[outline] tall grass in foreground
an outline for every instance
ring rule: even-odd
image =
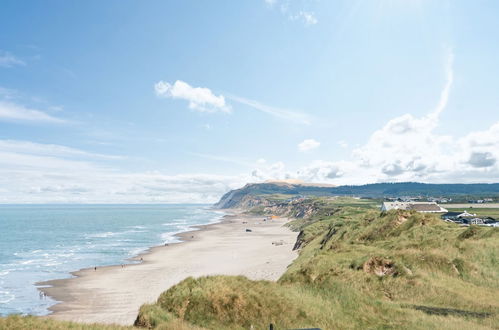
[[[81,330],[122,330],[131,329],[134,327],[125,327],[112,325],[92,324],[85,324],[62,321],[58,321],[42,317],[26,316],[12,315],[5,318],[0,318],[0,329],[9,329],[21,330],[30,329],[37,330],[64,330],[68,329]]]

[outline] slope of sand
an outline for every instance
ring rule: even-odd
[[[155,302],[160,293],[187,277],[221,274],[226,275],[244,275],[251,279],[277,280],[297,255],[292,249],[297,234],[284,227],[285,219],[262,221],[263,217],[251,217],[239,215],[227,215],[220,224],[201,226],[199,230],[179,235],[185,242],[152,248],[149,252],[138,257],[144,259],[142,263],[133,265],[101,267],[96,269],[86,269],[73,273],[77,278],[50,281],[38,284],[53,286],[42,289],[46,294],[61,302],[50,309],[55,312],[49,316],[58,319],[89,323],[112,323],[132,325],[142,304]],[[281,245],[271,243],[279,241]],[[253,232],[246,232],[247,227]]]

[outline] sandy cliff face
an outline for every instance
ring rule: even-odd
[[[298,194],[299,192],[294,185],[278,183],[264,183],[260,184],[246,184],[243,188],[232,190],[223,195],[219,202],[217,202],[213,207],[222,209],[227,208],[246,208],[251,204],[253,200],[257,203],[262,202],[258,199],[258,195],[265,194]]]
[[[268,182],[264,183],[247,184],[243,188],[232,190],[223,195],[219,202],[214,205],[215,208],[246,208],[249,206],[254,206],[259,205],[265,201],[258,196],[265,195],[279,194],[294,195],[301,195],[308,196],[312,195],[317,196],[330,196],[335,195],[334,186],[330,185],[302,183],[274,182]]]

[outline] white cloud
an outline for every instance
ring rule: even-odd
[[[256,167],[252,170],[250,178],[248,178],[249,182],[261,182],[269,180],[283,180],[289,178],[289,174],[285,170],[285,164],[281,161],[269,164],[265,161],[263,162],[257,162]]]
[[[188,101],[190,109],[202,112],[221,112],[230,113],[231,109],[229,105],[226,104],[225,99],[223,95],[216,96],[209,88],[197,87],[191,87],[188,83],[178,80],[173,85],[164,81],[160,81],[155,84],[154,87],[156,95],[163,97],[177,99],[182,99]]]
[[[473,151],[470,156],[468,163],[474,167],[479,168],[485,168],[493,166],[497,161],[497,159],[495,158],[491,152],[481,152]]]
[[[198,173],[175,175],[169,175],[159,172],[138,172],[119,170],[120,158],[113,155],[97,154],[65,146],[41,144],[27,141],[0,140],[0,199],[0,203],[161,203],[213,203],[226,191],[240,186],[251,179],[247,176],[234,176],[203,174]]]
[[[227,104],[225,97],[222,95],[217,96],[208,88],[193,87],[183,81],[177,80],[173,85],[164,81],[160,81],[154,85],[154,89],[157,96],[167,98],[188,100],[190,109],[202,112],[221,112],[230,113],[232,110],[231,106]],[[265,105],[257,101],[233,95],[227,95],[227,98],[235,102],[246,105],[254,109],[272,116],[301,124],[310,125],[312,117],[304,113],[297,111]]]
[[[294,6],[290,0],[265,0],[265,3],[271,8],[275,7],[278,2],[281,4],[278,7],[281,14],[287,18],[292,21],[300,21],[306,26],[314,25],[318,23],[318,19],[316,17],[314,12],[301,9],[299,8],[303,6],[304,2],[300,4],[300,2],[297,6],[295,2]]]
[[[9,102],[4,102],[0,101],[0,120],[23,121],[39,122],[56,123],[65,123],[66,121],[62,119],[54,117],[42,111],[25,107],[24,106]]]
[[[284,119],[298,124],[311,125],[312,117],[302,112],[286,109],[271,106],[263,104],[257,101],[237,96],[231,95],[226,96],[231,100],[251,107],[251,108],[278,118]]]
[[[289,16],[289,19],[294,20],[300,20],[306,25],[314,25],[318,23],[318,20],[313,12],[299,11],[297,14]]]
[[[188,152],[188,154],[198,157],[211,160],[223,162],[230,163],[246,167],[250,167],[253,166],[253,162],[248,161],[240,158],[227,156],[220,155],[206,154],[202,153]]]
[[[318,148],[320,146],[320,142],[317,141],[313,139],[305,139],[305,140],[298,144],[297,146],[299,151],[304,152],[314,149]]]
[[[339,162],[323,161],[317,161],[301,169],[295,174],[298,178],[319,182],[323,181],[341,184],[360,184],[376,182],[397,181],[448,182],[496,182],[499,177],[499,122],[494,123],[490,128],[474,132],[459,136],[444,135],[437,132],[440,116],[447,106],[449,99],[454,77],[453,66],[453,53],[448,51],[445,63],[445,82],[435,108],[426,115],[420,117],[416,117],[410,114],[405,114],[390,120],[381,128],[375,131],[364,145],[353,150],[351,159]]]
[[[437,105],[428,115],[418,118],[408,114],[392,119],[382,128],[374,132],[367,143],[363,146],[354,150],[353,154],[360,166],[380,169],[376,179],[391,178],[407,179],[412,178],[425,178],[432,172],[445,169],[442,164],[449,164],[445,167],[451,167],[449,163],[452,159],[447,156],[443,157],[453,144],[453,139],[448,136],[439,135],[434,132],[438,125],[440,115],[447,105],[453,80],[453,72],[452,68],[453,54],[449,53],[446,60],[446,81]]]
[[[4,99],[12,99],[17,96],[18,92],[16,90],[2,87],[0,85],[0,97],[2,97]]]
[[[341,184],[361,184],[379,182],[392,182],[413,181],[443,183],[497,182],[499,177],[499,120],[488,128],[466,134],[461,131],[452,136],[438,133],[440,116],[448,104],[454,78],[453,63],[453,53],[449,50],[445,59],[445,81],[436,106],[428,114],[418,117],[409,114],[405,114],[390,120],[382,127],[374,132],[365,144],[354,149],[349,159],[339,161],[317,160],[294,171],[273,172],[267,167],[261,166],[254,171],[253,178],[262,180],[266,178],[283,179],[300,179],[305,181]],[[301,151],[317,144],[306,140],[301,143]],[[343,141],[337,143],[343,147],[349,146]]]
[[[297,178],[298,178],[306,182],[325,182],[342,177],[344,174],[340,168],[339,164],[335,162],[319,161],[314,161],[309,165],[303,168],[297,172]]]
[[[342,140],[341,140],[337,142],[340,147],[344,149],[347,148],[348,148],[348,143],[346,141]]]
[[[123,159],[126,157],[86,152],[82,150],[54,144],[42,144],[29,141],[13,140],[0,140],[0,152],[14,152],[18,154],[24,154],[44,156],[68,158],[75,158],[73,157],[115,160]]]
[[[9,68],[15,66],[24,66],[25,62],[16,57],[8,52],[0,50],[0,67],[5,67]]]

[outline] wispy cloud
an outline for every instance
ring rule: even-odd
[[[10,53],[2,50],[0,50],[0,67],[5,67],[9,68],[15,66],[22,66],[26,65],[26,63]]]
[[[300,20],[306,25],[314,25],[318,23],[318,20],[313,12],[299,11],[298,13],[293,15],[289,15],[289,19],[294,20]]]
[[[0,140],[0,203],[157,203],[213,203],[227,190],[238,187],[248,181],[249,177],[205,174],[190,174],[168,175],[158,172],[131,172],[120,169],[120,159],[113,155],[97,154],[83,150],[60,145],[42,144],[29,141]]]
[[[209,88],[201,87],[193,87],[183,81],[177,80],[173,84],[163,81],[159,81],[154,85],[154,89],[157,96],[175,99],[182,99],[188,101],[190,109],[202,112],[220,112],[231,113],[231,108],[226,103],[223,95],[216,96]]]
[[[40,110],[35,109],[31,109],[21,105],[9,102],[0,101],[0,120],[17,121],[40,122],[51,123],[58,124],[65,123],[68,121],[58,118],[54,117]]]
[[[318,148],[320,146],[320,142],[319,142],[314,139],[305,139],[305,140],[298,144],[297,146],[299,151],[304,152]]]
[[[446,107],[448,103],[450,93],[454,78],[453,66],[454,58],[454,51],[450,48],[446,48],[446,59],[444,67],[446,75],[446,82],[444,88],[442,89],[439,101],[436,107],[433,112],[428,115],[431,119],[438,119],[439,116]]]
[[[337,143],[340,147],[344,149],[347,148],[349,147],[347,146],[349,146],[347,142],[343,140],[338,141]]]
[[[246,167],[250,167],[254,166],[254,163],[239,158],[226,156],[209,154],[190,152],[187,153],[189,154],[198,157],[206,159],[224,162],[230,163]]]
[[[268,114],[277,118],[283,119],[294,122],[300,124],[310,125],[312,120],[311,116],[302,112],[281,108],[276,107],[263,104],[257,101],[233,95],[227,95],[227,98],[231,100],[248,106],[254,109],[264,113]]]
[[[0,85],[0,97],[3,99],[12,99],[16,97],[18,93],[16,90],[2,87]]]
[[[445,52],[444,62],[445,80],[438,100],[434,108],[424,116],[417,117],[410,114],[405,114],[390,120],[382,127],[375,131],[364,145],[353,150],[352,159],[339,162],[318,162],[300,171],[301,177],[316,181],[325,181],[332,180],[336,183],[351,184],[371,182],[394,181],[453,182],[496,182],[499,175],[499,122],[494,123],[490,128],[464,134],[460,132],[460,136],[451,136],[438,133],[436,129],[439,123],[439,118],[443,111],[447,108],[454,78],[454,52],[448,48]]]
[[[118,160],[125,159],[125,157],[105,154],[93,153],[65,146],[53,144],[44,144],[20,140],[0,140],[0,151],[7,152],[15,152],[19,154],[24,154],[55,157],[68,158],[84,158],[108,160]]]
[[[300,21],[306,26],[314,25],[318,23],[318,19],[316,17],[314,12],[296,8],[298,6],[292,6],[291,1],[289,0],[264,0],[267,5],[271,8],[278,7],[281,14],[287,18],[292,21]]]

